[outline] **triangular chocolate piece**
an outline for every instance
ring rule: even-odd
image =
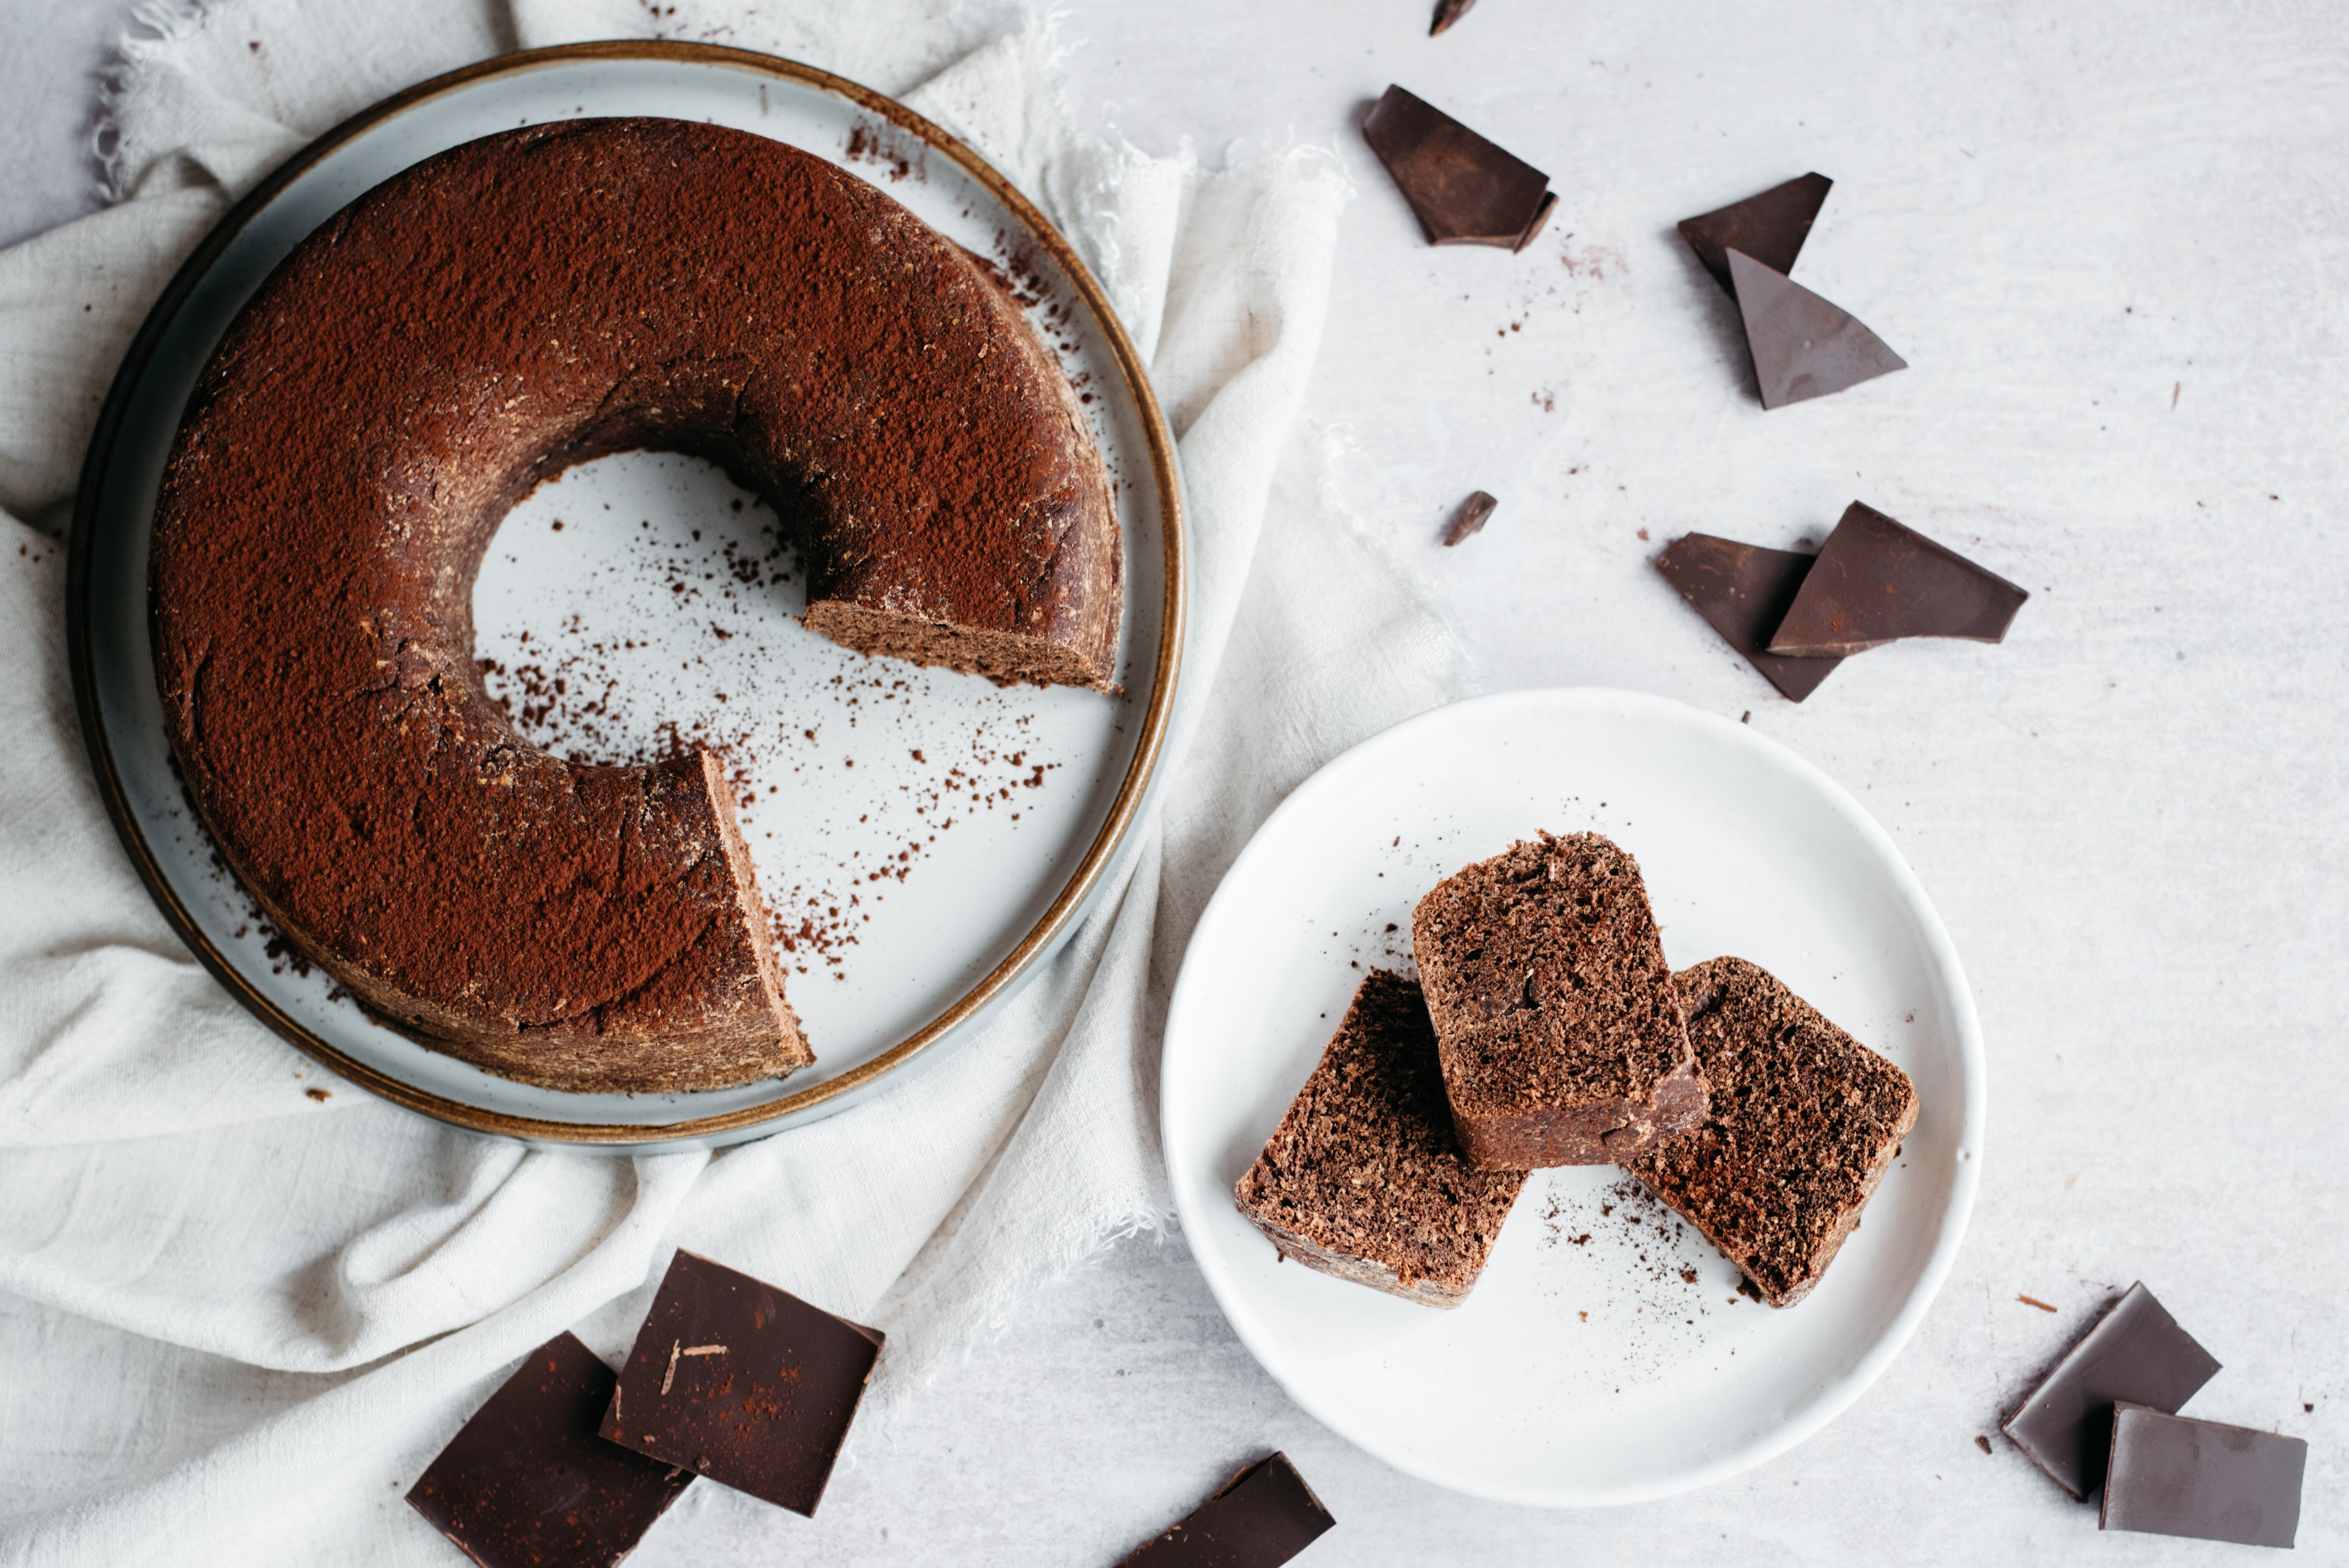
[[[1805,578],[1767,646],[1770,654],[1808,658],[1855,654],[1902,637],[1955,637],[1992,643],[2002,641],[2028,592],[1865,505],[1855,501],[1847,509]]]
[[[1539,232],[1555,203],[1545,174],[1398,86],[1391,86],[1363,121],[1364,139],[1394,180],[1433,244],[1475,243],[1522,251]]]
[[[1736,290],[1726,254],[1732,247],[1781,273],[1789,273],[1833,183],[1826,176],[1812,172],[1728,206],[1681,222],[1679,232],[1719,284],[1734,298]]]
[[[1841,661],[1836,657],[1784,657],[1766,651],[1770,637],[1794,600],[1814,560],[1811,555],[1755,546],[1702,533],[1690,533],[1671,543],[1653,562],[1686,602],[1788,699],[1802,702]]]
[[[1906,362],[1854,316],[1734,248],[1728,253],[1734,293],[1742,314],[1763,404],[1767,409],[1827,395],[1906,366]]]

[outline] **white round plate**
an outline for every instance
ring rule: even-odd
[[[633,1151],[751,1137],[835,1109],[978,1027],[1072,927],[1138,810],[1171,698],[1179,650],[1182,529],[1172,445],[1133,347],[1064,241],[976,154],[887,100],[818,71],[739,51],[672,44],[608,44],[514,56],[414,88],[324,138],[229,216],[157,307],[115,387],[85,478],[70,588],[78,691],[95,765],[127,847],[191,947],[271,1026],[368,1088],[423,1111],[484,1130]],[[157,483],[191,382],[247,295],[294,245],[361,191],[444,149],[522,124],[629,114],[705,120],[766,136],[841,164],[1011,278],[1083,399],[1119,498],[1125,567],[1118,695],[1018,687],[846,652],[804,628],[805,580],[776,542],[776,517],[709,463],[628,453],[573,469],[519,505],[492,541],[475,593],[477,646],[526,738],[560,753],[611,761],[646,760],[677,740],[723,747],[744,804],[743,829],[784,943],[788,993],[818,1057],[793,1078],[687,1095],[565,1094],[493,1077],[382,1026],[285,951],[218,860],[171,767],[148,643],[148,543]]]
[[[1407,1473],[1477,1496],[1542,1506],[1588,1506],[1647,1501],[1715,1481],[1791,1448],[1858,1398],[1914,1331],[1952,1263],[1976,1190],[1986,1101],[1979,1022],[1957,957],[1922,889],[1880,826],[1821,771],[1748,728],[1657,697],[1599,689],[1500,694],[1430,712],[1354,748],[1300,786],[1262,827],[1225,879],[1192,939],[1168,1014],[1162,1075],[1162,1124],[1173,1194],[1190,1244],[1220,1305],[1252,1353],[1304,1408],[1347,1439]],[[1469,1300],[1454,1310],[1430,1309],[1288,1264],[1236,1209],[1231,1192],[1312,1068],[1367,967],[1408,967],[1411,911],[1443,877],[1537,831],[1600,831],[1637,856],[1674,967],[1731,954],[1759,963],[1912,1078],[1921,1107],[1915,1130],[1822,1284],[1797,1306],[1776,1311],[1739,1295],[1736,1269],[1619,1170],[1588,1166],[1532,1173]]]

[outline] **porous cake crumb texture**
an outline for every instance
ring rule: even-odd
[[[1522,1171],[1482,1171],[1469,1165],[1456,1142],[1437,1061],[1436,1043],[1420,985],[1390,972],[1373,969],[1363,981],[1343,1023],[1259,1157],[1236,1185],[1237,1206],[1287,1257],[1346,1279],[1432,1305],[1456,1306],[1471,1289],[1524,1181]]]

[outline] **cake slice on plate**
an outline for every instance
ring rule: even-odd
[[[1413,913],[1413,951],[1441,1046],[1443,1078],[1461,1143],[1471,1161],[1485,1170],[1622,1162],[1695,1127],[1704,1119],[1706,1097],[1636,860],[1599,834],[1541,835],[1455,873],[1423,897]]]
[[[1902,1071],[1832,1023],[1769,973],[1744,959],[1721,956],[1676,975],[1691,1037],[1711,1088],[1712,1114],[1691,1136],[1628,1163],[1633,1173],[1732,1259],[1772,1306],[1791,1306],[1817,1284],[1915,1122],[1918,1104],[1913,1086]]]
[[[1339,1030],[1259,1156],[1234,1189],[1239,1211],[1267,1234],[1286,1259],[1424,1305],[1454,1307],[1466,1298],[1525,1181],[1521,1171],[1482,1171],[1469,1165],[1456,1142],[1437,1059],[1436,1043],[1420,985],[1391,972],[1374,969],[1365,977]]]

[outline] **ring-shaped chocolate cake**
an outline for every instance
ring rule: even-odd
[[[814,1059],[790,1007],[722,767],[706,751],[641,766],[573,764],[523,742],[476,670],[471,594],[487,544],[514,503],[567,466],[629,449],[680,450],[717,461],[803,531],[811,628],[847,646],[1015,682],[1112,686],[1121,599],[1119,532],[1105,472],[1067,380],[1015,303],[973,260],[873,186],[823,160],[749,133],[674,120],[605,119],[518,129],[447,150],[365,194],[298,246],[243,308],[198,382],[165,472],[152,538],[152,630],[167,727],[192,799],[227,860],[286,937],[378,1016],[493,1073],[566,1090],[712,1088],[788,1073]]]

